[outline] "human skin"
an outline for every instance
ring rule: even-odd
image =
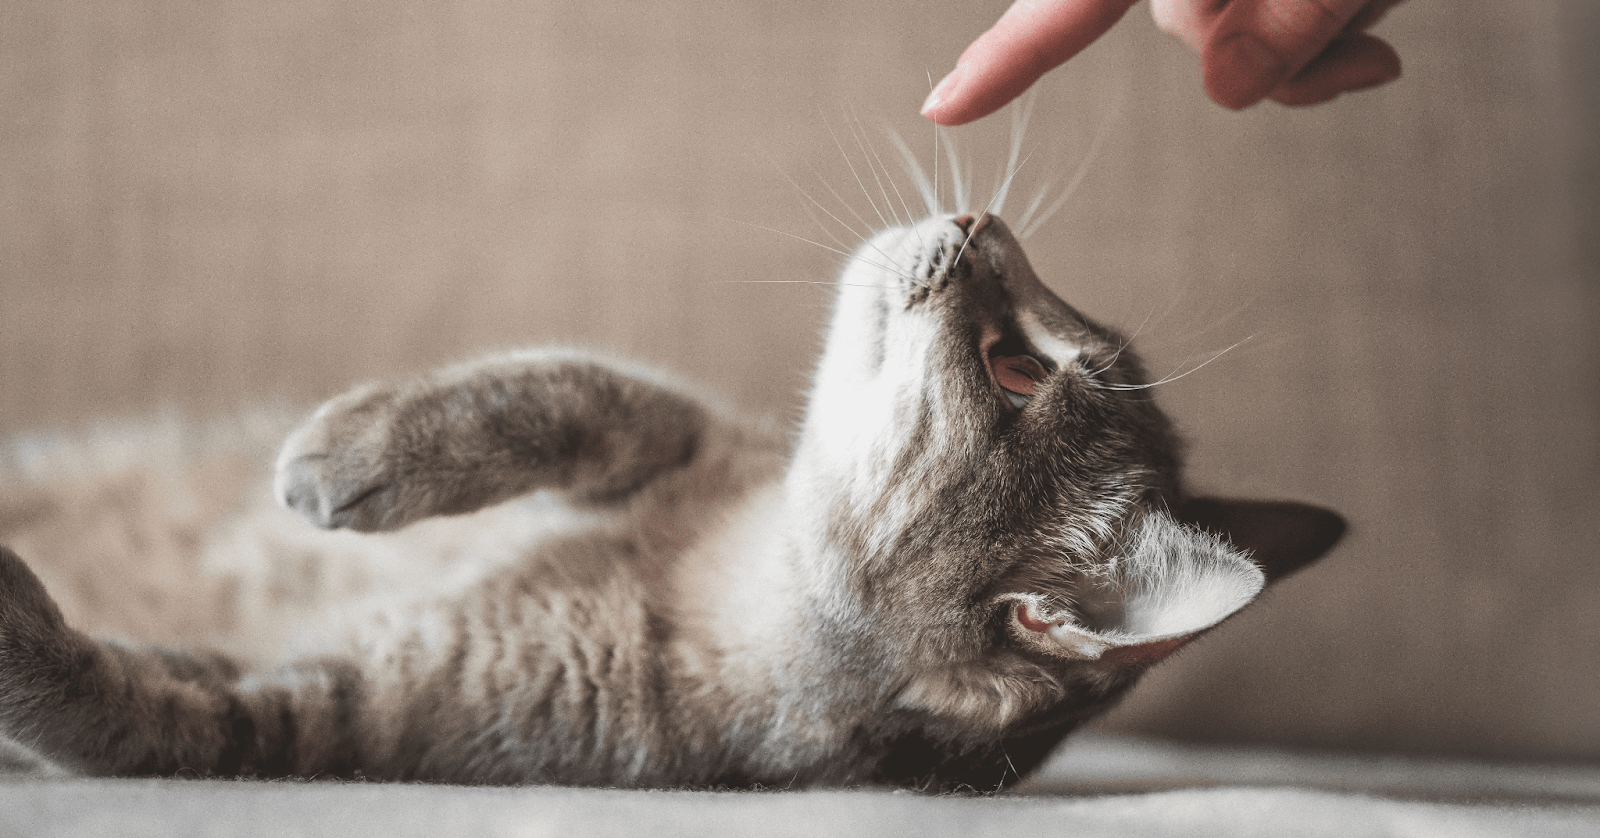
[[[1392,46],[1365,31],[1400,0],[1152,0],[1152,15],[1160,28],[1189,44],[1199,54],[1205,90],[1216,103],[1237,111],[1267,98],[1292,107],[1320,103],[1347,92],[1379,86],[1400,76],[1400,61]],[[1003,106],[1051,69],[1073,57],[1117,23],[1135,0],[1017,0],[999,20],[964,51],[955,68],[931,93],[921,113],[938,124],[957,125],[976,120]]]

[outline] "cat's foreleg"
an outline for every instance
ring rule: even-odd
[[[412,383],[362,387],[329,401],[288,438],[278,458],[275,491],[282,502],[324,527],[371,531],[395,529],[426,516],[466,513],[540,488],[559,488],[588,499],[620,498],[667,469],[689,461],[709,420],[706,410],[690,399],[653,382],[586,359],[528,353],[455,368]]]
[[[0,734],[61,765],[94,774],[138,775],[282,775],[347,774],[354,770],[358,754],[350,721],[361,695],[359,677],[352,665],[329,661],[297,664],[266,677],[240,676],[237,667],[223,657],[131,648],[96,641],[65,625],[61,613],[35,575],[14,553],[0,546]]]

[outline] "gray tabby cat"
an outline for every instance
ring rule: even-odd
[[[520,353],[443,371],[412,383],[363,387],[328,402],[286,440],[276,463],[276,497],[319,527],[388,532],[434,516],[459,516],[460,528],[502,526],[546,508],[517,498],[551,489],[582,513],[574,526],[504,543],[459,536],[439,581],[384,604],[285,663],[259,666],[218,654],[97,641],[72,628],[36,576],[12,551],[0,549],[0,733],[60,765],[95,774],[309,775],[465,782],[684,786],[891,783],[929,789],[996,788],[1031,771],[1071,729],[1110,706],[1153,664],[1248,603],[1271,581],[1317,558],[1344,529],[1335,514],[1295,504],[1197,500],[1183,494],[1174,432],[1142,388],[1147,380],[1124,338],[1080,315],[1039,282],[1013,235],[996,217],[940,216],[878,234],[848,265],[798,442],[793,449],[644,374],[572,354]],[[391,538],[401,554],[420,525],[393,536],[328,536],[327,555],[358,550],[360,538]]]

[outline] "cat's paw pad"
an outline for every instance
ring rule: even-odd
[[[277,458],[273,491],[279,502],[322,527],[374,531],[397,528],[408,521],[399,506],[400,484],[391,442],[395,400],[391,392],[376,388],[366,388],[345,394],[325,404],[287,438]]]

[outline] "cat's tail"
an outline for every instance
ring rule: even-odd
[[[268,677],[242,676],[238,666],[223,656],[134,647],[94,640],[66,625],[60,610],[30,568],[12,551],[0,546],[0,733],[59,765],[95,774],[133,775],[266,776],[350,774],[356,766],[356,749],[349,724],[353,703],[360,700],[360,677],[353,665],[336,661],[302,662]]]

